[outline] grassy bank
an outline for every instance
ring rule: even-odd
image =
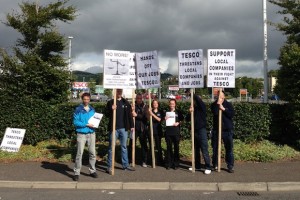
[[[18,153],[11,153],[3,151],[0,151],[0,162],[4,162],[29,161],[39,161],[62,162],[69,162],[73,160],[76,153],[76,147],[72,142],[68,140],[59,141],[51,140],[39,142],[36,146],[27,145],[23,145]],[[234,153],[236,162],[237,161],[268,162],[272,162],[276,161],[298,159],[300,158],[300,152],[291,147],[284,145],[278,145],[267,140],[255,143],[249,144],[243,142],[239,140],[234,140]],[[184,140],[180,142],[180,154],[182,158],[189,159],[191,158],[191,142],[188,140]],[[105,160],[107,155],[108,143],[98,143],[97,147],[100,157]],[[165,151],[166,145],[163,139],[162,141],[162,146]],[[116,154],[119,154],[121,149],[117,146]],[[211,155],[212,150],[210,146],[209,150]],[[223,154],[222,157],[224,157],[224,149],[222,150]]]

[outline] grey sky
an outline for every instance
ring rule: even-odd
[[[136,52],[158,50],[161,70],[170,73],[177,74],[177,51],[189,49],[203,49],[205,58],[207,49],[219,48],[236,49],[237,68],[236,75],[243,76],[262,77],[263,55],[263,39],[262,0],[70,0],[69,4],[75,5],[78,10],[78,18],[70,24],[58,24],[61,31],[67,37],[72,34],[72,69],[77,70],[83,70],[92,66],[101,66],[103,62],[103,49],[126,50]],[[276,31],[274,27],[268,27],[268,45],[269,69],[278,68],[277,61],[279,50],[285,39],[280,32]],[[12,46],[19,35],[10,28],[0,23],[0,47],[6,48]],[[5,22],[5,14],[11,13],[13,9],[18,10],[19,0],[1,0],[0,19]],[[279,8],[267,2],[268,12],[268,21],[279,22],[282,16],[275,13]],[[40,6],[51,1],[40,0]],[[65,56],[67,57],[67,48]]]

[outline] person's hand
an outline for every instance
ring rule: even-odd
[[[225,109],[223,105],[221,104],[220,103],[219,108],[220,110],[225,111]]]
[[[176,122],[175,121],[174,126],[177,126],[181,123],[177,122]]]
[[[168,116],[165,116],[165,120],[166,120],[171,117]]]
[[[133,128],[131,128],[131,132],[134,132],[136,130]]]
[[[135,117],[137,116],[137,113],[134,111],[132,111],[132,116]]]
[[[191,112],[195,111],[194,110],[194,107],[190,107],[189,110]]]
[[[87,124],[86,126],[90,128],[94,128],[94,125],[92,124]]]
[[[153,113],[151,109],[150,110],[150,107],[148,111],[151,116],[153,116]]]
[[[117,107],[114,103],[112,106],[112,110],[116,110]]]

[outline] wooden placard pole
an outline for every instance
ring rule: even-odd
[[[222,131],[222,111],[223,110],[219,109],[219,113],[218,128],[218,172],[222,171],[221,170],[221,147]],[[222,90],[222,88],[220,88],[219,93],[218,100],[219,100]]]
[[[135,167],[135,143],[136,145],[135,138],[135,130],[134,128],[134,131],[132,133],[132,167]],[[133,89],[132,92],[132,109],[135,110],[135,89]],[[135,117],[133,117],[133,121],[134,127],[135,128],[135,121]]]
[[[194,90],[192,89],[190,89],[191,97],[191,105],[192,109],[191,116],[191,131],[192,147],[192,172],[195,173],[195,153],[194,140],[195,142],[194,133]]]
[[[152,167],[155,168],[156,168],[155,161],[155,157],[154,144],[153,129],[153,124],[152,117],[150,114],[150,131],[151,147],[152,163]],[[150,111],[152,109],[151,100],[151,95],[150,90],[148,90],[149,106]]]
[[[115,147],[116,139],[115,135],[116,129],[116,109],[114,109],[113,112],[113,122],[112,139],[112,144],[111,142],[112,148],[111,146],[112,150],[112,162],[111,171],[112,169],[111,173],[113,173],[110,175],[114,175],[115,158]],[[113,105],[116,106],[116,98],[117,100],[116,93],[116,89],[113,89],[114,102]]]

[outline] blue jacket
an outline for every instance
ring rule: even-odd
[[[76,131],[77,132],[86,134],[95,132],[94,128],[87,127],[88,121],[95,113],[95,109],[91,106],[89,104],[89,107],[90,109],[88,113],[84,108],[83,104],[80,104],[75,110],[73,118],[73,124],[75,125]]]

